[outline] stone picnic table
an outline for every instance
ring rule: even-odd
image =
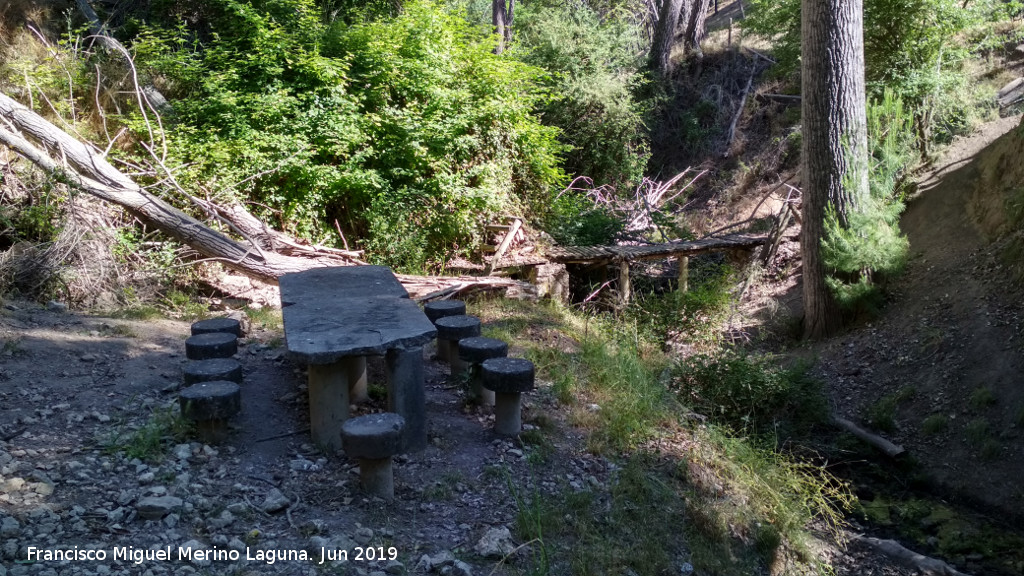
[[[341,427],[349,415],[350,395],[358,400],[366,395],[366,356],[385,356],[388,393],[388,410],[402,416],[406,422],[402,451],[416,451],[426,447],[426,436],[423,346],[435,337],[436,329],[388,268],[379,266],[353,266],[314,269],[282,276],[279,280],[285,337],[289,357],[294,361],[308,365],[308,386],[311,432],[314,442],[334,452],[342,447]]]

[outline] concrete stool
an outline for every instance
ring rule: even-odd
[[[183,382],[185,386],[191,386],[198,383],[213,381],[229,381],[242,384],[242,368],[240,363],[236,360],[228,358],[220,358],[216,359],[190,361],[183,369]]]
[[[481,365],[482,384],[486,388],[495,392],[495,430],[498,434],[506,436],[517,436],[521,430],[521,393],[534,389],[535,372],[533,363],[527,360],[518,358],[493,358],[484,361]]]
[[[219,443],[226,437],[226,420],[239,412],[241,407],[240,396],[240,388],[237,383],[228,381],[211,381],[196,384],[185,389],[179,394],[179,404],[183,417],[196,423],[200,439],[206,443]]]
[[[480,365],[485,361],[492,358],[503,358],[507,356],[508,344],[497,339],[482,337],[473,337],[460,340],[458,344],[458,364],[453,364],[452,373],[462,372],[468,369],[471,370],[470,385],[470,393],[473,398],[479,400],[482,405],[493,406],[495,399],[494,392],[483,388],[480,371]]]
[[[185,340],[186,358],[193,360],[203,360],[217,358],[229,358],[237,354],[237,338],[234,334],[217,332],[215,333],[206,333],[192,336]]]
[[[341,427],[342,444],[345,452],[349,457],[359,461],[361,483],[363,490],[370,494],[389,500],[394,500],[394,490],[392,456],[400,452],[405,421],[403,417],[394,413],[378,413],[347,419]]]
[[[478,317],[466,315],[457,315],[440,318],[436,321],[438,356],[449,363],[453,367],[452,374],[455,374],[454,367],[458,360],[458,342],[465,338],[480,336],[481,332],[481,323]]]
[[[210,333],[225,333],[232,334],[237,337],[242,337],[241,323],[237,320],[232,318],[223,317],[225,318],[214,318],[196,322],[191,325],[191,334],[196,335]]]
[[[440,300],[427,303],[424,306],[424,313],[432,323],[436,325],[438,320],[444,317],[466,315],[466,303],[460,300]],[[438,352],[438,357],[445,362],[450,362],[451,360],[448,356],[449,349],[442,349],[439,345]]]

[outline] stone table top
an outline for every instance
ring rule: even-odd
[[[331,298],[315,298],[303,299],[282,308],[289,357],[296,361],[312,364],[329,364],[349,356],[382,355],[390,349],[406,349],[426,344],[436,336],[436,329],[415,302],[405,298],[385,297]]]
[[[408,293],[397,279],[389,268],[382,266],[344,266],[316,268],[297,273],[285,274],[279,278],[282,309],[295,304],[356,297],[385,297],[408,298]]]

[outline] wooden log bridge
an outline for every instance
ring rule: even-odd
[[[630,296],[629,263],[638,260],[676,258],[679,262],[679,290],[685,293],[688,289],[688,268],[690,257],[701,253],[717,251],[748,251],[767,243],[770,238],[767,234],[738,233],[727,235],[707,237],[691,241],[632,246],[554,246],[547,249],[546,256],[549,261],[564,264],[598,264],[605,263],[618,265],[619,271],[619,285],[622,304],[628,302]]]

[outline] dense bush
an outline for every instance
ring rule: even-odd
[[[880,99],[872,100],[867,107],[870,160],[869,179],[869,194],[848,217],[847,227],[841,226],[833,213],[826,219],[826,235],[822,242],[823,258],[830,275],[827,280],[843,308],[856,312],[863,311],[873,312],[880,302],[879,281],[899,271],[904,265],[909,245],[907,239],[899,232],[899,217],[904,207],[903,198],[904,178],[917,159],[913,118],[901,99],[887,89]]]
[[[672,372],[672,387],[679,395],[680,401],[715,422],[739,431],[756,434],[772,434],[778,427],[799,428],[822,421],[828,413],[819,382],[809,376],[804,365],[788,369],[780,368],[770,356],[751,355],[727,349],[717,354],[699,354],[680,360]]]
[[[147,30],[134,44],[139,67],[158,78],[172,99],[174,113],[167,118],[172,155],[187,166],[178,177],[212,195],[252,202],[260,214],[286,230],[321,242],[340,243],[334,226],[363,241],[373,258],[407,269],[420,269],[443,253],[471,243],[484,222],[500,212],[543,214],[551,193],[562,182],[556,129],[543,126],[532,113],[548,96],[538,82],[542,71],[517,61],[492,55],[493,38],[429,0],[408,1],[398,16],[367,21],[323,23],[321,9],[311,0],[216,0],[209,4],[208,34],[201,40],[188,28]]]
[[[888,89],[904,101],[915,117],[921,134],[942,142],[969,128],[971,111],[978,103],[962,71],[963,60],[974,46],[968,44],[963,33],[972,27],[1008,17],[1008,10],[1000,0],[985,0],[964,5],[958,0],[864,0],[865,71],[869,96],[880,99]],[[780,72],[787,73],[798,69],[800,49],[800,0],[751,0],[747,18],[743,24],[746,29],[772,40]]]
[[[515,23],[516,44],[513,55],[548,72],[548,84],[557,96],[540,107],[545,123],[559,127],[562,132],[561,141],[571,147],[566,153],[566,169],[570,174],[591,177],[596,184],[631,190],[641,178],[649,156],[648,135],[644,124],[647,105],[634,95],[645,78],[641,72],[642,60],[636,47],[640,33],[631,22],[613,17],[603,18],[585,3],[547,3],[525,4],[517,12]]]

